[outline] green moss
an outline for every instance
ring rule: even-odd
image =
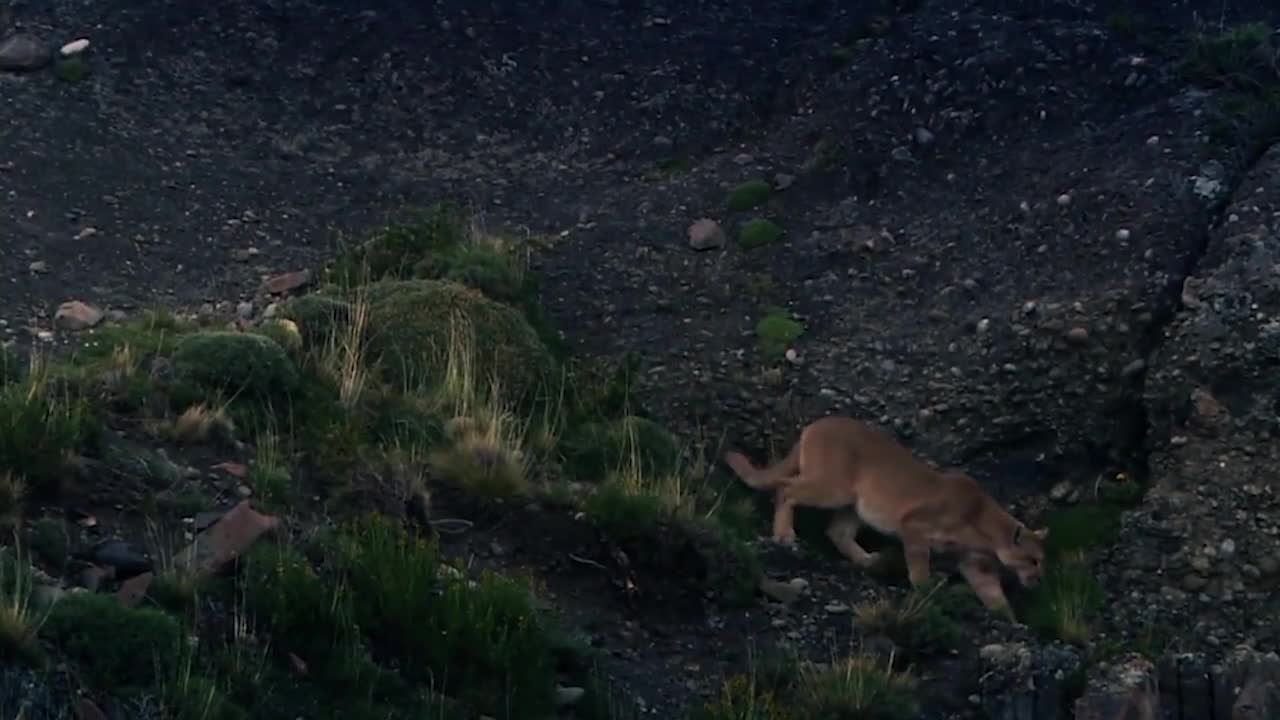
[[[769,197],[771,193],[771,185],[763,179],[753,179],[742,183],[733,189],[728,196],[727,203],[728,209],[732,211],[744,211],[752,209],[764,203]]]
[[[555,360],[520,312],[487,298],[480,292],[455,283],[426,280],[381,282],[366,286],[370,320],[367,347],[370,359],[376,361],[389,382],[396,387],[438,386],[444,382],[452,337],[457,338],[453,349],[467,351],[454,359],[469,370],[476,389],[485,390],[490,378],[498,378],[504,398],[516,403],[530,400],[554,372]]]
[[[178,622],[170,616],[156,609],[124,607],[112,594],[76,593],[66,596],[53,605],[41,629],[41,634],[77,662],[85,677],[101,689],[142,688],[153,685],[164,670],[175,666],[183,650],[184,637]]]
[[[298,372],[284,349],[271,339],[257,334],[222,331],[205,331],[184,336],[177,342],[172,355],[172,363],[178,377],[212,396],[261,401],[286,398],[298,385]]]
[[[756,326],[756,332],[758,343],[763,353],[772,357],[781,357],[790,346],[801,337],[804,331],[804,326],[793,318],[784,310],[777,308],[770,308],[764,317],[759,320]]]
[[[738,236],[739,245],[744,249],[753,249],[774,244],[783,237],[783,229],[769,219],[757,218],[746,221],[739,227]]]

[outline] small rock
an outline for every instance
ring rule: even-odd
[[[48,272],[48,264],[44,261],[39,260],[29,263],[29,271],[33,273],[42,274]]]
[[[54,321],[57,326],[63,329],[74,331],[84,330],[98,325],[105,317],[103,312],[97,308],[77,300],[61,303],[55,312]]]
[[[775,174],[774,181],[775,189],[781,191],[789,188],[794,184],[796,177],[793,175],[782,173]]]
[[[763,594],[778,602],[785,604],[789,604],[793,602],[801,596],[803,592],[803,588],[797,588],[790,583],[774,580],[770,578],[763,578],[760,582],[760,589]]]
[[[555,693],[555,703],[556,707],[564,707],[571,706],[579,702],[585,694],[585,688],[574,686],[557,686]]]
[[[60,48],[59,52],[62,57],[69,57],[80,54],[89,47],[90,41],[86,38],[80,38],[67,43]]]
[[[690,225],[687,232],[690,247],[697,251],[701,251],[720,248],[726,244],[726,235],[720,225],[714,220],[707,218],[701,218]]]
[[[48,49],[32,37],[24,34],[18,34],[0,41],[0,70],[21,72],[37,70],[48,64],[52,59],[51,54]]]
[[[254,313],[254,304],[250,301],[240,301],[237,306],[237,316],[242,319],[247,320],[251,319]]]
[[[1072,200],[1071,196],[1067,193],[1063,193],[1058,196],[1056,201],[1059,207],[1065,207],[1071,204]]]
[[[914,132],[913,136],[916,143],[922,146],[931,145],[935,139],[935,135],[929,130],[923,127],[917,127]]]
[[[849,611],[849,607],[845,603],[839,602],[832,602],[824,606],[824,610],[828,613],[833,614],[842,614]]]
[[[1062,502],[1067,500],[1071,495],[1074,489],[1072,483],[1064,480],[1057,483],[1052,487],[1049,493],[1050,499],[1056,502]]]
[[[1083,345],[1087,343],[1089,339],[1089,333],[1087,329],[1081,326],[1077,326],[1070,329],[1066,334],[1067,341],[1075,345]]]
[[[1117,230],[1115,236],[1117,240],[1122,242],[1130,239],[1130,230],[1123,228]]]

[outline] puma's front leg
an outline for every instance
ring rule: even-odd
[[[902,539],[910,583],[913,587],[917,587],[925,583],[930,578],[930,544],[923,538],[915,535],[903,534]]]
[[[962,576],[973,590],[985,607],[994,613],[1004,616],[1012,623],[1017,623],[1015,615],[1001,585],[999,569],[995,564],[979,556],[969,555],[959,561],[958,568]]]

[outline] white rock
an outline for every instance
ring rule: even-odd
[[[62,57],[69,57],[80,54],[89,47],[90,41],[86,38],[80,38],[67,43],[60,48],[59,52]]]

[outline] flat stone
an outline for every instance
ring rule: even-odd
[[[262,536],[277,529],[282,523],[278,517],[264,515],[251,508],[248,500],[242,500],[212,525],[198,535],[194,542],[178,554],[175,563],[180,566],[192,568],[198,573],[206,575],[217,573],[241,556]]]

